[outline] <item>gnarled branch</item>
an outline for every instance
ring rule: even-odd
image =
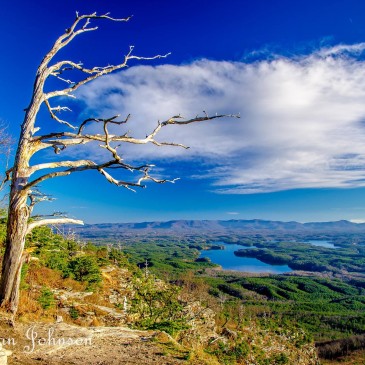
[[[71,173],[89,170],[97,170],[110,182],[118,186],[122,186],[133,191],[132,187],[145,187],[142,181],[149,180],[157,183],[174,182],[179,179],[168,180],[166,179],[157,179],[148,174],[153,165],[144,165],[136,167],[125,163],[118,153],[117,148],[110,145],[111,142],[123,142],[135,144],[144,144],[151,143],[158,146],[168,145],[189,148],[181,144],[170,142],[158,142],[155,138],[162,128],[169,125],[183,125],[211,120],[224,117],[234,117],[239,118],[239,115],[215,115],[210,117],[204,112],[205,116],[201,117],[197,116],[193,118],[185,120],[176,120],[183,119],[180,115],[172,117],[165,121],[159,123],[155,129],[143,139],[138,139],[130,136],[126,133],[122,135],[114,135],[109,133],[108,124],[121,125],[126,123],[130,116],[128,115],[126,119],[121,121],[115,120],[120,116],[117,115],[107,119],[95,118],[88,118],[81,123],[77,134],[69,132],[52,133],[47,135],[39,136],[33,138],[33,143],[37,143],[40,149],[52,146],[57,153],[64,149],[69,145],[72,145],[94,141],[103,142],[104,144],[99,146],[109,151],[112,155],[113,159],[104,163],[98,164],[91,160],[64,161],[47,163],[36,165],[29,168],[29,177],[38,170],[71,167],[66,170],[53,172],[43,175],[24,186],[25,191],[48,179],[57,177],[70,175]],[[138,171],[143,173],[143,176],[136,182],[115,179],[111,174],[106,171],[107,168],[120,168],[132,171]],[[87,124],[93,122],[103,124],[104,134],[81,134]]]
[[[141,181],[150,180],[158,183],[173,182],[177,180],[161,180],[154,178],[149,175],[149,171],[155,165],[148,165],[134,166],[124,163],[120,159],[116,159],[100,164],[98,164],[90,160],[64,161],[59,163],[50,163],[48,168],[52,168],[69,166],[73,166],[66,170],[49,173],[41,176],[25,185],[22,189],[26,191],[46,180],[57,177],[70,175],[75,172],[79,172],[87,170],[96,170],[102,174],[108,181],[118,186],[122,186],[131,190],[130,186],[145,188]],[[119,169],[119,168],[127,170],[132,172],[135,171],[141,172],[143,175],[137,182],[133,182],[115,179],[111,174],[106,171],[107,168]],[[39,168],[40,165],[36,165],[35,168]],[[45,167],[48,164],[44,164]],[[57,164],[61,165],[57,166]]]
[[[130,136],[126,133],[119,135],[111,134],[105,130],[108,124],[114,124],[119,125],[124,124],[129,120],[130,116],[129,116],[123,121],[116,121],[115,119],[119,117],[119,115],[106,119],[96,118],[88,118],[80,124],[78,134],[70,132],[65,132],[51,133],[47,135],[34,137],[32,141],[37,144],[37,150],[40,150],[49,147],[61,146],[65,148],[69,146],[88,143],[94,141],[106,143],[106,134],[108,143],[113,142],[122,142],[134,144],[146,144],[151,143],[157,146],[174,146],[188,149],[189,147],[182,144],[171,142],[158,142],[155,138],[162,128],[169,125],[183,125],[211,120],[220,118],[229,117],[240,118],[240,115],[226,114],[208,116],[206,113],[204,117],[197,116],[193,118],[184,120],[176,120],[179,119],[184,119],[180,116],[175,116],[163,122],[159,122],[156,128],[144,138],[135,138]],[[104,134],[82,134],[85,125],[92,122],[103,123],[104,125]]]
[[[135,46],[130,46],[127,55],[124,56],[124,60],[119,64],[115,65],[111,65],[103,67],[95,67],[91,69],[85,68],[78,64],[71,62],[71,64],[75,66],[75,68],[85,73],[91,75],[77,82],[73,83],[71,82],[72,86],[64,89],[51,92],[45,94],[45,99],[48,100],[53,97],[66,96],[71,96],[73,92],[77,90],[81,86],[86,84],[100,77],[111,73],[117,70],[127,67],[128,62],[132,59],[141,60],[152,60],[164,58],[168,57],[171,54],[169,53],[162,55],[157,55],[149,57],[138,56],[132,55],[133,50]],[[59,63],[49,68],[49,75],[58,76],[57,69],[61,63]]]
[[[124,18],[114,18],[109,15],[109,13],[99,15],[95,12],[91,14],[80,15],[76,11],[76,17],[73,23],[70,28],[66,29],[65,33],[60,36],[56,41],[50,52],[46,56],[48,64],[52,60],[53,56],[61,49],[68,45],[75,37],[85,32],[97,30],[98,27],[89,28],[91,19],[105,19],[116,22],[126,22],[130,20],[131,16]],[[79,24],[84,21],[83,25],[78,29]]]

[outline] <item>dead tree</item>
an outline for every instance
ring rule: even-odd
[[[129,116],[124,120],[120,120],[118,115],[104,119],[91,117],[76,125],[60,117],[60,113],[69,111],[68,105],[57,105],[55,101],[60,97],[75,97],[73,93],[80,87],[100,77],[125,68],[130,60],[152,60],[166,57],[168,55],[158,55],[151,57],[140,57],[133,54],[133,47],[130,47],[120,64],[88,68],[82,64],[70,60],[54,61],[56,55],[79,35],[98,29],[90,26],[91,21],[103,19],[115,22],[126,22],[131,18],[116,19],[107,14],[99,15],[95,13],[87,15],[76,14],[76,18],[71,26],[59,37],[40,63],[36,75],[30,103],[25,112],[25,116],[21,128],[18,146],[13,167],[7,173],[7,180],[11,180],[6,242],[6,249],[4,254],[0,287],[0,302],[3,309],[13,314],[18,310],[20,276],[23,260],[23,254],[26,235],[39,226],[69,223],[74,224],[84,224],[81,220],[71,219],[63,216],[46,218],[42,217],[32,218],[32,211],[35,204],[46,199],[44,195],[38,193],[38,185],[46,180],[88,170],[95,170],[104,176],[110,183],[129,189],[144,187],[144,181],[150,180],[156,183],[174,182],[176,180],[166,180],[158,179],[150,175],[152,165],[146,164],[136,166],[126,163],[118,153],[118,145],[122,143],[139,144],[153,144],[157,146],[174,146],[187,147],[178,143],[157,141],[156,137],[162,128],[171,125],[185,125],[223,117],[223,115],[210,116],[206,114],[189,119],[184,119],[179,115],[159,123],[145,138],[135,138],[127,133],[119,134],[110,132],[110,126],[117,127],[127,123]],[[37,153],[49,149],[59,154],[68,147],[85,145],[92,142],[97,143],[110,154],[109,159],[101,163],[88,159],[55,161],[31,165],[30,158]],[[52,119],[70,130],[38,135],[39,129],[36,125],[37,116],[42,105],[46,107]],[[117,179],[112,174],[113,169],[122,169],[126,171],[141,173],[135,181]],[[52,76],[66,83],[66,88],[45,92],[45,84]],[[92,134],[86,131],[91,124],[98,124],[104,132]],[[75,72],[84,76],[76,82],[66,78],[65,73]]]

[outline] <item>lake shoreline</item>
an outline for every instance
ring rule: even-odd
[[[235,251],[256,248],[253,246],[246,246],[237,244],[228,243],[221,241],[216,241],[211,243],[213,247],[223,247],[224,249],[203,250],[200,252],[199,259],[209,258],[210,262],[221,266],[223,271],[245,272],[259,274],[282,274],[293,270],[287,265],[275,265],[264,262],[256,258],[251,258],[236,256]]]

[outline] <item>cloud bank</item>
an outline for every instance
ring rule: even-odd
[[[163,120],[180,113],[186,117],[191,117],[205,110],[208,114],[223,113],[240,113],[241,119],[227,119],[187,126],[165,128],[158,140],[184,143],[192,148],[187,151],[172,147],[159,148],[155,146],[123,146],[122,152],[126,159],[157,161],[167,164],[178,159],[192,169],[187,173],[198,178],[211,178],[213,190],[220,193],[243,194],[267,192],[301,188],[323,188],[327,187],[346,188],[365,186],[365,63],[361,58],[365,43],[348,46],[344,45],[319,50],[309,55],[292,58],[278,57],[273,60],[263,60],[252,63],[201,60],[186,65],[136,66],[122,72],[102,78],[83,88],[77,96],[85,102],[88,113],[91,109],[99,115],[132,114],[132,119],[128,127],[138,136],[143,137],[155,127],[157,120]]]

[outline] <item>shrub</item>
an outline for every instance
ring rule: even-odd
[[[171,335],[172,336],[176,335],[180,331],[188,329],[189,327],[184,319],[179,319],[181,320],[175,320],[163,321],[151,324],[148,327],[148,329],[152,329],[157,330],[164,331]]]
[[[240,363],[246,358],[250,351],[249,345],[245,342],[240,342],[233,344],[225,343],[221,341],[210,345],[206,351],[211,354],[217,357],[220,363],[227,364],[233,364]]]
[[[147,277],[135,278],[133,288],[135,292],[132,302],[131,312],[138,315],[137,326],[146,329],[158,329],[163,330],[173,335],[179,331],[187,328],[186,321],[182,311],[183,307],[179,300],[178,295],[181,290],[177,286],[165,285],[160,282],[157,283],[151,275]]]
[[[249,345],[245,342],[242,342],[235,345],[232,351],[237,361],[241,361],[245,358],[246,358],[249,353],[250,349]]]
[[[78,319],[79,315],[79,312],[73,305],[70,309],[69,314],[72,319]]]
[[[55,300],[54,301],[54,296],[52,292],[48,287],[44,287],[41,292],[40,296],[38,297],[38,301],[42,308],[44,309],[48,309],[54,306]]]
[[[288,364],[289,360],[288,356],[284,353],[281,353],[274,356],[273,356],[272,360],[272,364],[279,365],[281,365]]]
[[[75,259],[71,261],[69,266],[72,273],[75,279],[79,281],[85,281],[90,284],[94,284],[99,283],[102,279],[100,268],[97,264],[96,258],[92,256],[80,256],[75,258]]]
[[[63,251],[52,251],[47,253],[46,261],[45,263],[48,268],[60,271],[62,274],[63,278],[67,278],[71,275],[71,271],[69,265],[69,261],[67,253]]]

